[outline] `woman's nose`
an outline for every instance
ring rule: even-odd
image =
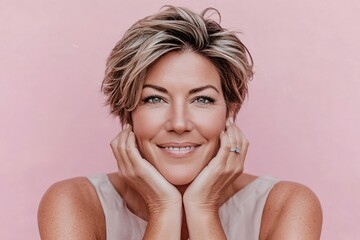
[[[175,106],[177,107],[173,107],[169,113],[167,124],[167,130],[169,131],[173,131],[179,134],[186,132],[191,131],[193,126],[192,122],[190,118],[189,110],[184,106]]]

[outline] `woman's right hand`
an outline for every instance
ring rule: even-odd
[[[162,176],[153,165],[143,158],[137,148],[135,136],[130,125],[127,125],[111,142],[111,147],[117,162],[119,170],[118,172],[120,177],[133,189],[139,193],[146,202],[150,216],[154,214],[157,215],[169,212],[171,213],[176,212],[181,212],[182,206],[182,197],[179,191]]]

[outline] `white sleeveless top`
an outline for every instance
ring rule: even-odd
[[[273,186],[276,184],[277,180],[269,176],[263,176],[257,178],[231,197],[220,207],[219,212],[220,219],[226,236],[229,240],[235,239],[240,240],[258,240],[263,209],[268,195]],[[94,186],[100,199],[105,217],[106,225],[106,232],[107,240],[118,240],[122,239],[131,240],[135,240],[142,239],[147,225],[147,222],[134,214],[128,209],[126,203],[118,193],[108,178],[106,174],[96,175],[98,176],[87,177]]]

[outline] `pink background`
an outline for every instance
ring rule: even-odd
[[[2,0],[0,6],[0,199],[0,239],[39,239],[36,218],[37,206],[44,191],[54,182],[71,177],[88,175],[115,170],[116,166],[109,147],[109,142],[120,129],[119,122],[108,115],[108,109],[103,107],[104,99],[99,90],[104,70],[104,64],[110,50],[123,33],[135,20],[157,11],[162,5],[169,4],[187,6],[197,11],[209,6],[217,7],[223,15],[223,26],[244,32],[241,37],[252,53],[256,64],[256,75],[250,86],[250,97],[240,113],[237,122],[251,142],[246,163],[247,171],[257,174],[270,174],[278,178],[304,183],[314,190],[322,202],[324,219],[322,239],[360,239],[358,223],[360,216],[360,147],[360,2],[356,0],[339,1],[331,0],[314,0],[292,1],[283,0],[235,1],[206,0],[198,1],[152,1],[126,0],[91,1],[87,0],[65,1],[36,0],[32,1]]]

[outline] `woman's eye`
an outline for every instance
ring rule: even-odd
[[[143,103],[149,103],[153,104],[163,102],[163,99],[161,97],[155,96],[148,96],[150,97],[146,97],[143,101],[145,102]]]
[[[196,102],[200,104],[205,104],[203,105],[207,104],[211,104],[214,103],[215,100],[214,99],[210,97],[201,96],[197,98],[196,97],[195,102]]]

